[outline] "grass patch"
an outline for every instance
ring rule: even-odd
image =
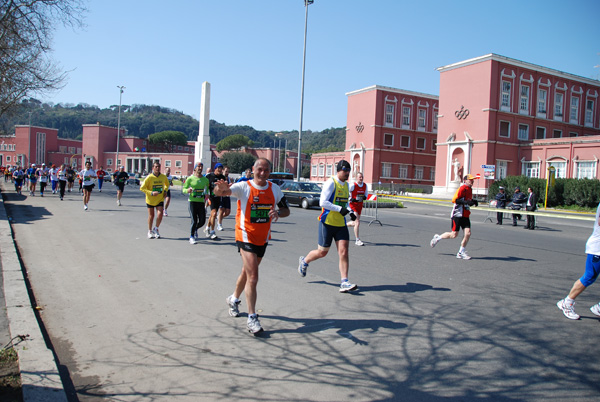
[[[20,373],[19,369],[18,356],[17,352],[11,347],[0,350],[0,400],[8,402],[23,402]]]
[[[556,206],[555,209],[557,210],[561,210],[578,212],[582,212],[595,213],[597,208],[583,207],[575,205],[564,205],[562,206]]]

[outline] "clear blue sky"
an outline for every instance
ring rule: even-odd
[[[230,125],[249,125],[261,130],[294,130],[299,128],[302,60],[305,15],[304,0],[137,0],[89,0],[86,29],[79,31],[61,28],[54,35],[54,57],[69,74],[68,86],[44,101],[58,103],[85,103],[103,108],[119,103],[118,85],[124,85],[123,104],[161,105],[199,118],[201,86],[205,80],[211,83],[211,119]],[[437,67],[492,53],[595,79],[600,76],[600,33],[600,0],[508,0],[501,2],[482,0],[450,1],[432,0],[316,0],[309,7],[303,130],[346,126],[347,100],[345,93],[373,85],[380,85],[437,95],[439,91],[439,75]]]

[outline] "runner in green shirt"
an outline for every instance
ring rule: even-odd
[[[199,161],[195,166],[193,175],[187,178],[183,186],[182,192],[189,195],[189,210],[191,218],[191,231],[189,240],[190,244],[196,244],[197,234],[197,230],[205,224],[206,219],[205,196],[209,191],[209,182],[206,177],[202,176],[203,164]]]

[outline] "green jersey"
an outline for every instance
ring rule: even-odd
[[[193,175],[188,177],[183,185],[182,193],[189,196],[189,202],[205,202],[205,193],[208,193],[209,185],[209,181],[205,176],[197,177]],[[190,187],[193,190],[189,193],[187,192]]]

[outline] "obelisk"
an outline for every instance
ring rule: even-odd
[[[208,168],[212,167],[211,162],[210,139],[209,133],[210,111],[210,83],[205,81],[202,85],[202,92],[200,112],[199,131],[198,139],[195,146],[195,163],[202,162],[204,166],[204,173]]]

